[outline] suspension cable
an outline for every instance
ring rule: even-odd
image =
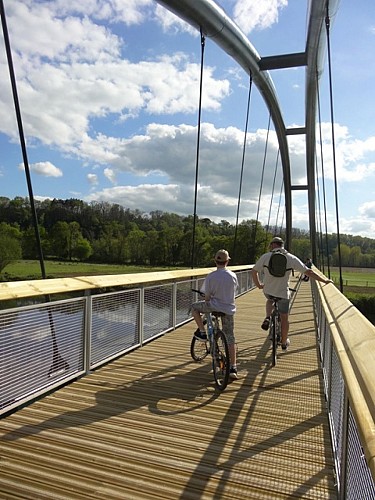
[[[281,203],[282,195],[283,190],[284,180],[282,179],[279,196],[279,200],[277,212],[276,219],[273,236],[276,236],[278,232],[278,227],[277,229],[279,215]]]
[[[268,141],[270,128],[271,118],[271,114],[269,114],[268,126],[263,160],[261,179],[258,201],[256,220],[253,237],[253,248],[254,256],[253,256],[255,259],[256,247],[256,239],[258,223],[260,207],[261,198],[264,178],[264,174],[267,154],[268,145]]]
[[[15,109],[21,147],[24,166],[30,202],[37,246],[42,277],[44,279],[46,278],[46,274],[41,241],[35,205],[29,165],[25,139],[22,120],[19,100],[13,63],[8,30],[6,20],[3,0],[0,0],[0,11],[5,45],[7,57],[12,90]]]
[[[330,262],[328,242],[327,216],[326,200],[325,181],[324,161],[323,146],[322,130],[321,119],[320,96],[319,89],[319,85],[317,85],[318,112],[319,116],[319,123],[320,145],[321,169],[323,196],[324,215],[325,223],[325,247],[327,259],[328,276],[330,279]]]
[[[318,236],[318,244],[319,266],[322,270],[323,274],[325,274],[324,263],[323,249],[322,236],[322,231],[321,210],[320,187],[318,179],[318,159],[315,153],[315,172],[316,180],[317,202],[317,218],[319,226]]]
[[[280,149],[278,149],[276,160],[274,175],[272,189],[270,204],[269,210],[268,219],[266,227],[266,231],[268,234],[270,223],[271,213],[272,209],[273,201],[275,186],[276,179],[279,159]],[[267,239],[265,239],[264,253],[266,251],[267,247]]]
[[[341,253],[340,233],[339,222],[338,194],[337,183],[337,173],[336,164],[335,143],[334,124],[333,101],[332,78],[330,34],[329,1],[327,0],[326,16],[325,21],[326,23],[327,39],[328,59],[329,77],[330,105],[331,119],[332,149],[333,159],[334,181],[335,202],[336,212],[337,239],[338,247],[339,272],[340,280],[340,290],[343,294],[343,280],[342,276]]]
[[[205,39],[201,26],[200,30],[201,40],[201,58],[200,81],[199,104],[198,116],[197,139],[196,158],[195,181],[194,208],[193,223],[192,238],[191,261],[191,268],[194,269],[195,259],[195,236],[196,230],[197,208],[198,181],[199,160],[200,142],[201,119],[202,105],[203,74],[204,60]]]
[[[250,73],[250,78],[248,95],[247,104],[247,109],[245,125],[245,129],[243,146],[241,167],[239,188],[237,209],[235,231],[233,247],[233,258],[232,262],[235,263],[237,242],[238,226],[240,206],[243,177],[245,157],[247,138],[250,105],[252,85],[253,82],[251,70]]]
[[[12,57],[8,30],[6,20],[3,0],[0,0],[0,14],[8,63],[10,77],[14,103],[21,147],[22,154],[25,171],[33,222],[42,278],[46,279],[46,273],[43,253],[34,198],[29,165],[21,112]],[[52,364],[47,375],[51,377],[69,369],[69,364],[59,353],[54,322],[51,310],[48,308],[48,314],[52,343]],[[46,302],[50,302],[50,295],[45,295]]]

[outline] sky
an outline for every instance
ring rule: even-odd
[[[284,217],[281,168],[275,131],[267,109],[256,86],[251,86],[246,148],[244,144],[250,76],[209,37],[205,39],[200,137],[197,149],[201,48],[200,33],[153,0],[3,0],[11,48],[34,197],[39,200],[77,198],[87,202],[115,203],[146,214],[157,210],[185,215],[197,214],[199,218],[207,217],[216,222],[225,220],[231,223],[258,218],[262,223],[281,226]],[[375,132],[374,107],[375,0],[340,0],[337,11],[331,13],[330,41],[332,80],[332,101],[327,67],[321,78],[318,137],[322,136],[322,146],[318,145],[317,211],[326,208],[328,233],[337,232],[337,206],[340,233],[375,237]],[[302,52],[305,48],[308,0],[222,0],[217,2],[242,30],[260,55],[265,56]],[[2,31],[0,37],[0,197],[29,196]],[[270,70],[286,127],[304,126],[305,68]],[[293,184],[306,184],[304,136],[289,136]],[[306,191],[293,191],[292,227],[308,230],[308,207]],[[337,195],[336,200],[332,157],[336,159]],[[318,225],[325,231],[325,215],[317,216]],[[195,206],[195,179],[197,174],[198,190]],[[334,132],[332,137],[331,109],[334,117]]]

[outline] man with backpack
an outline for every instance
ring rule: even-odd
[[[267,331],[270,323],[270,317],[272,313],[272,301],[269,297],[275,297],[279,298],[278,304],[281,321],[281,345],[283,350],[287,350],[290,343],[288,336],[289,328],[289,298],[290,294],[289,285],[289,280],[291,272],[295,270],[316,280],[325,283],[333,283],[332,280],[326,279],[321,277],[302,263],[300,259],[287,251],[284,247],[284,241],[279,237],[275,237],[271,240],[270,247],[270,251],[262,255],[255,264],[252,270],[252,275],[254,283],[259,289],[262,289],[267,299],[266,306],[266,317],[261,326],[262,329]],[[260,279],[261,272],[263,276],[262,282]]]

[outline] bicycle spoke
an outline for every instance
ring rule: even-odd
[[[229,377],[230,366],[229,353],[228,347],[227,340],[224,334],[220,329],[216,333],[214,342],[213,344],[212,361],[213,372],[216,385],[219,390],[224,390],[228,383]]]
[[[198,340],[193,336],[191,343],[191,349],[190,347],[191,356],[193,360],[198,362],[204,360],[202,359],[206,358],[209,353],[209,347],[208,342],[203,342]]]

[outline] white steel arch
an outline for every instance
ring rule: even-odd
[[[162,5],[173,12],[214,41],[248,73],[252,75],[253,81],[262,95],[270,113],[278,139],[283,170],[285,195],[286,245],[291,241],[292,217],[292,204],[291,193],[294,188],[291,184],[290,157],[288,148],[287,135],[294,134],[306,134],[306,158],[307,186],[301,188],[308,191],[311,242],[316,242],[315,213],[315,134],[317,91],[318,81],[323,69],[325,42],[326,38],[324,28],[328,4],[330,12],[337,9],[339,0],[310,0],[308,4],[308,30],[306,44],[303,51],[294,54],[278,55],[262,58],[245,35],[223,9],[212,0],[156,0]],[[275,87],[268,70],[306,65],[305,126],[299,129],[286,129]],[[312,259],[316,257],[316,245],[312,245]]]

